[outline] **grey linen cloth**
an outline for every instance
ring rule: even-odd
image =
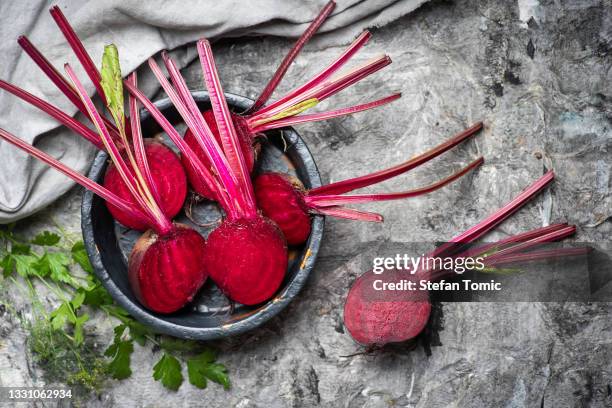
[[[182,47],[202,37],[212,38],[264,35],[298,37],[327,1],[275,0],[243,1],[233,0],[113,0],[93,1],[71,0],[56,2],[29,0],[24,2],[4,1],[0,3],[0,26],[2,62],[0,66],[0,78],[19,86],[59,107],[73,116],[77,109],[60,93],[17,44],[18,35],[25,34],[63,74],[63,63],[68,62],[76,69],[91,94],[95,91],[47,10],[53,5],[59,5],[96,63],[100,61],[104,45],[114,43],[118,46],[124,75],[135,70],[149,57],[164,49],[177,50],[175,54],[183,66],[195,58],[194,47]],[[0,223],[8,223],[25,217],[45,207],[71,188],[74,184],[67,177],[30,157],[7,143],[0,141]],[[94,147],[41,112],[6,92],[0,91],[0,127],[46,151],[81,173],[86,172],[95,153]],[[338,0],[333,14],[320,30],[324,35],[317,37],[316,46],[349,42],[363,29],[384,25],[414,10],[428,0]],[[141,77],[139,85],[151,96],[157,87],[151,77]],[[285,55],[278,55],[279,62]]]

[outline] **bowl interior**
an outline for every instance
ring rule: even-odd
[[[85,242],[96,273],[115,300],[137,319],[160,332],[183,338],[212,339],[240,333],[255,328],[282,310],[300,290],[314,264],[322,235],[323,217],[314,217],[311,236],[305,245],[289,248],[289,267],[283,284],[273,299],[261,305],[253,307],[237,304],[232,305],[209,278],[193,302],[181,310],[170,315],[156,314],[144,308],[134,297],[127,278],[127,259],[134,244],[140,235],[137,231],[130,230],[113,220],[102,199],[87,191],[83,199],[82,217]],[[291,174],[298,177],[307,188],[320,186],[320,178],[312,156],[298,134],[292,128],[280,131],[267,133],[267,139],[262,141],[262,149],[257,161],[255,172],[274,171]],[[186,204],[191,208],[191,220],[182,211],[175,220],[192,226],[206,236],[215,228],[216,221],[220,220],[222,215],[216,204],[206,201],[198,203]],[[155,104],[182,133],[185,128],[179,115],[168,100],[164,99]],[[101,152],[97,155],[89,175],[92,179],[101,182],[108,163],[107,155]],[[143,132],[147,137],[163,134],[162,130],[144,110],[141,115]],[[228,103],[234,111],[239,112],[247,108],[250,103],[248,99],[234,95],[227,94]],[[192,93],[203,111],[210,107],[208,94],[202,91]],[[211,224],[207,226],[193,224],[192,219],[199,224]]]

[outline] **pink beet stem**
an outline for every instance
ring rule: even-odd
[[[92,82],[105,105],[107,104],[106,97],[101,84],[101,75],[85,48],[81,41],[58,6],[53,6],[49,11],[61,31],[83,67]]]
[[[229,207],[224,207],[230,218],[239,217],[241,204],[235,200],[242,197],[237,191],[238,187],[235,175],[231,172],[225,156],[221,148],[216,141],[198,108],[180,74],[171,70],[170,74],[178,85],[182,85],[176,91],[166,78],[157,64],[152,58],[149,58],[149,65],[163,88],[185,122],[194,135],[198,143],[212,165],[213,171],[220,179],[219,188],[214,190],[218,195],[228,195],[226,203],[229,203]]]
[[[86,126],[80,122],[65,113],[55,106],[20,88],[0,79],[0,88],[7,91],[44,112],[83,137],[100,149],[105,149],[97,134]]]
[[[367,43],[371,36],[371,32],[365,31],[358,36],[342,55],[335,60],[327,67],[305,84],[289,92],[278,100],[254,113],[257,115],[263,115],[274,109],[307,90],[315,87],[331,76],[343,66]]]
[[[219,183],[218,179],[214,177],[168,120],[150,100],[136,87],[127,81],[123,81],[127,90],[150,112],[152,116],[178,148],[182,154],[186,156],[193,167],[209,186],[213,186],[213,191],[220,191],[222,187]],[[224,194],[219,194],[218,197],[223,207],[227,208],[229,205]]]
[[[369,222],[383,222],[383,216],[379,214],[375,213],[362,211],[338,206],[339,207],[332,207],[316,208],[312,210],[316,214],[320,214],[334,217],[339,218],[355,220]]]
[[[500,250],[490,255],[486,256],[487,259],[492,260],[511,254],[528,250],[539,244],[558,241],[576,233],[576,226],[571,225],[536,237],[524,242],[518,243],[509,247]]]
[[[303,34],[299,38],[285,57],[268,83],[257,99],[246,113],[254,112],[265,105],[265,104],[270,98],[290,66],[306,43],[311,39],[319,28],[332,12],[336,5],[333,0],[328,2],[318,15],[312,22]]]
[[[131,95],[129,95],[129,106],[132,141],[134,149],[135,159],[140,170],[156,202],[159,202],[160,198],[159,194],[157,190],[157,186],[153,178],[146,155],[139,114],[138,101]],[[135,87],[137,86],[137,75],[134,71],[128,78],[127,81]]]
[[[454,147],[473,135],[480,130],[483,126],[482,122],[479,122],[445,142],[422,154],[411,159],[406,162],[388,169],[363,176],[333,183],[310,190],[306,195],[311,196],[329,194],[342,194],[371,185],[379,183],[404,173],[440,155]]]
[[[417,189],[396,193],[369,194],[353,195],[327,195],[305,196],[305,200],[308,205],[316,207],[324,207],[340,205],[364,203],[376,201],[392,200],[401,199],[423,195],[441,188],[460,178],[468,172],[483,164],[485,159],[480,157],[461,170],[439,181],[428,186]]]
[[[238,135],[235,129],[214,61],[214,58],[210,44],[205,38],[198,41],[197,46],[204,78],[210,97],[212,108],[219,131],[220,137],[224,151],[230,165],[231,170],[237,176],[241,190],[244,196],[242,200],[247,208],[245,215],[252,216],[257,213],[254,193],[250,177],[250,173],[243,155]]]
[[[132,171],[127,165],[123,159],[104,123],[93,102],[87,94],[83,86],[69,64],[65,65],[66,72],[76,90],[87,109],[106,147],[106,149],[117,169],[122,179],[128,188],[130,192],[140,206],[155,222],[156,231],[161,234],[165,234],[173,228],[171,223],[164,215],[155,201],[148,201],[143,197],[142,188],[139,184]]]
[[[513,254],[495,259],[491,261],[485,258],[484,263],[488,266],[492,266],[505,265],[513,263],[517,263],[551,259],[562,257],[580,256],[589,254],[592,249],[588,247],[582,248],[561,248],[548,250],[536,251],[520,254]]]
[[[494,249],[502,249],[511,244],[528,241],[529,240],[563,228],[567,226],[567,223],[559,223],[548,226],[539,228],[522,233],[510,236],[499,241],[486,243],[469,249],[456,256],[459,257],[472,257],[489,252]]]
[[[88,113],[79,96],[69,82],[65,78],[31,42],[25,36],[20,36],[18,42],[22,48],[38,66],[43,72],[56,86],[73,104],[77,109],[91,120],[88,115]],[[117,137],[118,131],[114,125],[105,117],[103,117],[105,124],[111,131],[114,137]]]
[[[332,118],[348,115],[382,106],[395,100],[401,97],[401,93],[397,93],[381,99],[363,104],[345,108],[324,112],[285,118],[258,125],[251,129],[254,133],[258,133],[274,129],[291,126],[302,123],[313,122],[325,120]]]
[[[433,252],[431,256],[438,256],[457,246],[457,243],[469,243],[477,239],[487,233],[506,219],[528,202],[545,188],[549,184],[554,180],[554,172],[551,170],[531,185],[515,198],[504,206],[479,223],[453,238],[449,242],[442,245]]]
[[[25,142],[3,129],[0,129],[0,137],[15,146],[66,175],[77,183],[90,190],[101,197],[105,200],[137,219],[147,224],[151,224],[150,218],[140,210],[134,208],[126,201],[105,188],[70,168],[46,153]]]
[[[265,113],[256,113],[247,119],[247,123],[252,124],[278,115],[307,100],[313,99],[319,102],[337,93],[353,84],[385,67],[391,63],[391,59],[385,55],[351,70],[327,81],[317,86],[307,89],[302,93],[273,109]]]

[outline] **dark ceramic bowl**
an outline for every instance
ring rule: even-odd
[[[282,286],[271,300],[258,306],[231,305],[209,278],[206,283],[192,303],[176,313],[165,315],[154,313],[144,308],[135,297],[128,282],[127,258],[139,233],[125,228],[113,220],[102,199],[87,190],[82,199],[82,228],[86,249],[97,276],[117,303],[138,320],[157,332],[181,338],[210,340],[238,334],[258,327],[284,309],[302,288],[314,265],[322,238],[324,219],[320,216],[313,217],[311,235],[307,243],[300,247],[290,248],[288,271]],[[271,170],[289,173],[297,176],[308,189],[321,185],[320,177],[314,161],[306,145],[293,129],[288,128],[277,132],[270,132],[263,144],[256,168],[256,172]],[[200,224],[209,223],[219,219],[221,215],[216,205],[209,202],[193,205],[192,216]],[[88,175],[93,181],[102,182],[108,162],[106,153],[99,152]],[[180,117],[168,99],[159,100],[156,105],[175,126],[184,128]],[[162,134],[161,129],[144,109],[141,114],[143,133],[147,136]],[[250,106],[251,100],[227,93],[227,102],[238,113]],[[208,92],[193,92],[194,97],[202,109],[210,108]],[[197,227],[181,212],[176,220],[191,225],[206,236],[214,227]]]

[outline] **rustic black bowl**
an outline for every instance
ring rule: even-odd
[[[127,258],[135,241],[140,236],[138,232],[127,229],[113,220],[102,199],[87,190],[82,198],[82,228],[86,249],[96,274],[115,301],[135,318],[157,332],[187,339],[211,340],[246,332],[259,326],[277,314],[289,304],[302,288],[314,265],[323,234],[324,219],[320,216],[313,217],[311,236],[305,245],[291,249],[288,271],[282,286],[271,300],[258,306],[231,305],[228,299],[223,296],[213,282],[209,279],[193,302],[178,312],[168,315],[154,313],[143,307],[134,296],[128,281]],[[321,186],[320,177],[315,163],[305,143],[293,129],[288,128],[280,131],[269,133],[259,156],[256,171],[273,170],[294,174],[309,188]],[[221,215],[215,203],[204,202],[193,207],[192,215],[201,224],[219,219]],[[89,174],[90,178],[101,183],[108,163],[106,152],[100,152],[96,157]],[[179,115],[168,99],[159,100],[156,105],[172,123],[179,127],[184,126]],[[141,114],[143,132],[147,137],[162,133],[161,129],[150,115],[144,109]],[[241,96],[226,94],[228,105],[237,112],[241,112],[253,102]],[[208,92],[193,92],[194,97],[202,109],[210,108]],[[182,213],[176,220],[191,225],[206,236],[214,227],[197,227]]]

